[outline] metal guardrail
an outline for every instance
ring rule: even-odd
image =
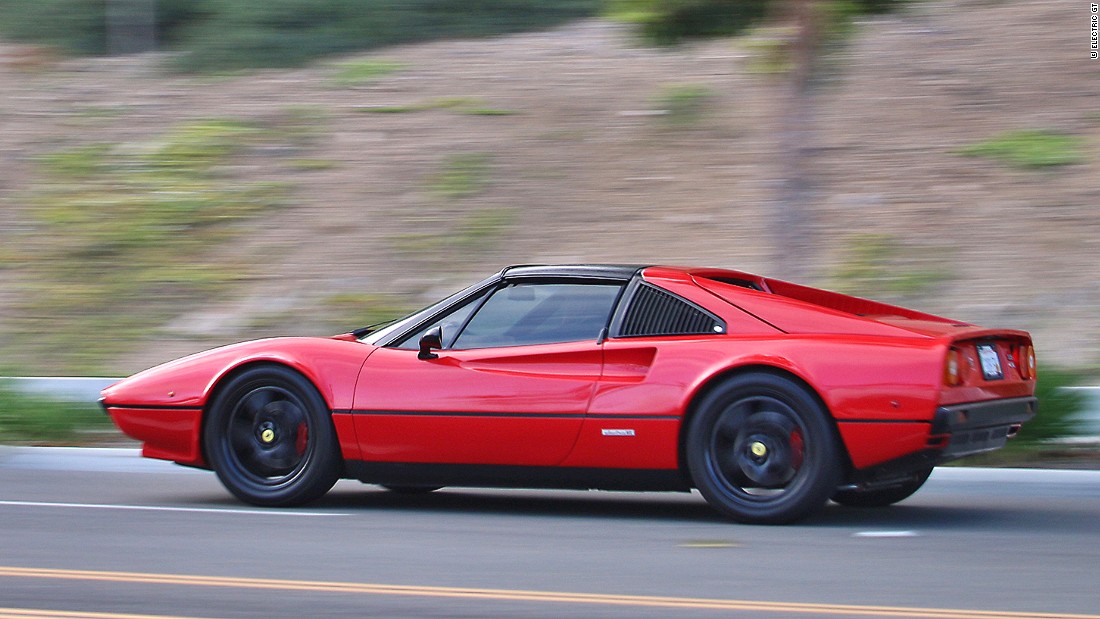
[[[118,378],[100,377],[0,377],[0,383],[6,383],[25,393],[43,395],[76,401],[97,402],[100,390],[121,379]],[[1086,400],[1086,404],[1080,418],[1080,426],[1081,434],[1092,437],[1100,437],[1100,386],[1078,386],[1065,388],[1082,392]]]
[[[104,388],[120,380],[119,378],[97,377],[0,377],[0,384],[6,384],[21,392],[28,394],[49,396],[55,398],[74,401],[97,402],[99,398],[99,392]]]
[[[1085,404],[1078,419],[1080,434],[1084,436],[1093,437],[1100,437],[1100,386],[1077,386],[1073,387],[1064,387],[1064,389],[1080,392],[1085,399]],[[1040,403],[1040,414],[1042,409]]]

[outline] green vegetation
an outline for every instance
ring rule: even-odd
[[[488,183],[490,156],[485,153],[466,153],[448,156],[444,161],[440,170],[429,180],[429,187],[432,192],[450,199],[464,198],[480,193]]]
[[[684,128],[696,125],[704,114],[707,102],[715,97],[714,93],[709,87],[699,84],[679,84],[663,86],[660,93],[654,100],[654,105],[660,110],[665,112],[663,119],[666,124],[673,127]]]
[[[52,361],[51,371],[96,371],[103,360],[125,349],[175,315],[177,303],[215,293],[248,274],[242,267],[218,262],[208,251],[236,235],[235,223],[278,206],[285,196],[286,186],[275,183],[242,183],[232,178],[228,166],[241,149],[277,138],[271,131],[228,120],[210,120],[177,127],[152,144],[93,144],[60,151],[39,160],[47,179],[27,199],[34,205],[35,229],[22,236],[11,249],[30,278],[22,286],[17,318],[10,323],[11,336],[0,347],[0,355],[25,355]]]
[[[344,292],[329,295],[322,302],[322,311],[328,323],[332,324],[334,330],[349,330],[393,320],[409,314],[414,308],[401,297],[393,294]]]
[[[319,137],[325,133],[325,127],[331,117],[331,112],[328,108],[318,105],[299,105],[290,105],[281,111],[280,115],[272,124],[272,130],[267,137],[277,138],[288,145],[296,147],[306,147],[314,143]]]
[[[509,116],[518,114],[520,112],[513,110],[497,108],[477,107],[459,109],[458,112],[465,115],[484,116]]]
[[[337,167],[338,163],[332,160],[327,159],[309,158],[298,158],[288,162],[290,166],[294,169],[302,171],[318,171],[331,169]]]
[[[1084,162],[1083,148],[1085,144],[1081,138],[1043,130],[1019,130],[1003,132],[985,141],[960,149],[958,153],[965,156],[984,157],[998,160],[1020,168],[1031,169],[1074,164]]]
[[[644,38],[649,42],[661,45],[676,44],[688,38],[737,34],[747,28],[753,22],[765,16],[769,10],[770,0],[610,0],[608,4],[609,13],[613,18],[635,24]]]
[[[8,384],[0,382],[0,443],[35,444],[81,444],[94,441],[97,434],[114,437],[120,436],[109,419],[95,403],[65,401],[21,393]]]
[[[793,63],[789,50],[789,42],[795,33],[792,27],[771,25],[754,27],[744,36],[743,44],[749,54],[747,67],[751,73],[769,75],[786,73],[792,69]]]
[[[1064,388],[1084,383],[1093,384],[1088,374],[1078,371],[1040,366],[1036,390],[1040,409],[1035,417],[1024,424],[1020,432],[1001,450],[960,460],[960,464],[966,466],[1018,466],[1032,464],[1052,466],[1084,458],[1095,461],[1100,460],[1100,454],[1095,447],[1076,447],[1058,440],[1072,437],[1078,434],[1077,420],[1084,408],[1085,401],[1081,393]]]
[[[357,108],[357,111],[365,113],[382,114],[399,114],[412,113],[431,109],[435,108],[433,106],[420,104],[410,104],[408,105],[376,106],[370,106]]]
[[[402,68],[401,64],[388,61],[369,58],[345,61],[335,64],[336,70],[331,79],[335,85],[342,87],[353,87],[371,83]]]
[[[597,14],[603,0],[483,0],[473,3],[463,0],[289,0],[156,0],[156,40],[166,49],[183,52],[175,57],[176,66],[187,71],[213,71],[298,65],[320,57],[396,44],[452,37],[475,37],[551,27],[569,20]],[[103,54],[108,48],[106,3],[83,0],[6,0],[0,4],[0,33],[12,39],[57,46],[78,54]]]
[[[841,292],[873,298],[878,296],[891,297],[906,297],[920,295],[931,286],[950,278],[945,266],[932,263],[922,256],[925,252],[905,247],[894,236],[882,234],[861,234],[850,238],[844,257],[831,274],[829,287]]]
[[[1084,399],[1080,393],[1064,388],[1080,384],[1084,377],[1080,373],[1056,368],[1040,367],[1036,388],[1036,395],[1040,401],[1039,413],[1031,421],[1027,422],[1012,442],[1012,446],[1017,448],[1037,446],[1055,439],[1076,435],[1075,418],[1083,411]]]
[[[723,36],[740,34],[765,17],[771,15],[781,15],[783,7],[779,5],[787,0],[608,0],[608,13],[614,18],[636,25],[644,38],[649,42],[661,45],[676,44],[693,37]],[[821,3],[823,10],[824,28],[829,36],[842,35],[852,17],[860,14],[885,12],[900,6],[911,0],[826,0]]]
[[[456,230],[451,236],[452,245],[461,250],[467,251],[485,246],[487,242],[503,236],[504,232],[513,224],[517,217],[516,209],[504,208],[484,208],[469,213],[459,223]]]
[[[366,113],[391,114],[399,114],[441,109],[452,109],[457,113],[469,115],[500,116],[517,114],[518,112],[511,110],[486,107],[481,99],[466,97],[448,97],[432,99],[411,104],[387,106],[371,106],[358,108],[358,111]]]

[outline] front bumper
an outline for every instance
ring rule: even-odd
[[[112,404],[101,399],[100,404],[115,424],[124,434],[143,443],[142,453],[144,457],[174,461],[182,465],[206,467],[200,445],[202,414],[202,407],[174,407]]]
[[[1015,434],[1021,424],[1032,418],[1036,414],[1038,403],[1036,397],[1023,397],[939,407],[936,412],[931,429],[931,436],[944,436],[948,443],[941,453],[941,462],[997,449],[1004,446],[1008,438]]]

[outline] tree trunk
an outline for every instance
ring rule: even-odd
[[[113,56],[147,52],[156,50],[156,0],[106,0],[106,22],[107,54]]]
[[[792,64],[779,118],[778,150],[781,162],[777,202],[772,221],[773,257],[779,277],[794,280],[811,278],[814,274],[817,260],[814,227],[815,198],[813,185],[812,160],[814,139],[812,79],[819,32],[816,0],[787,0],[786,5],[788,19],[794,22],[797,31],[792,50]]]

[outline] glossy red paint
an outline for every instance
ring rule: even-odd
[[[339,441],[339,445],[342,456],[346,459],[353,460],[358,460],[362,459],[357,433],[355,427],[355,415],[334,412],[332,416],[333,422]]]
[[[953,387],[944,386],[940,398],[941,404],[958,404],[968,402],[977,402],[1001,398],[1024,397],[1031,395],[1034,389],[1034,380],[1024,378],[1016,360],[1011,353],[1013,347],[1030,344],[1030,338],[1022,331],[983,331],[976,335],[984,336],[984,342],[993,344],[1001,360],[1005,378],[996,380],[988,380],[984,378],[978,357],[977,344],[981,338],[967,335],[968,339],[955,339],[951,344],[959,353],[961,384]]]
[[[201,443],[203,422],[220,387],[245,368],[270,364],[292,369],[314,386],[331,414],[341,457],[347,462],[420,465],[482,465],[555,468],[676,471],[684,468],[685,430],[705,395],[729,378],[749,373],[778,375],[806,389],[822,405],[842,445],[849,478],[922,454],[930,463],[951,438],[943,426],[945,408],[1031,398],[1036,382],[1019,367],[1030,338],[1024,331],[988,329],[902,308],[735,271],[648,266],[622,284],[627,292],[644,281],[722,320],[721,332],[680,335],[619,336],[611,318],[602,338],[580,341],[465,350],[439,349],[435,358],[421,359],[416,348],[346,334],[330,338],[278,338],[243,343],[200,353],[141,372],[103,391],[104,405],[118,427],[144,444],[144,455],[199,466],[206,464]],[[961,365],[959,385],[945,385],[944,372],[949,350],[955,350]],[[983,376],[980,354],[997,359],[1004,375],[993,378]]]
[[[594,417],[584,420],[575,446],[562,466],[571,467],[625,469],[675,469],[679,467],[677,448],[681,419],[654,416],[610,415],[605,417]]]
[[[852,464],[856,469],[865,469],[910,454],[919,452],[929,447],[929,428],[927,423],[915,422],[904,422],[887,424],[871,422],[838,423],[838,431],[845,445],[858,447],[847,450]]]
[[[355,381],[362,364],[374,349],[357,342],[323,338],[279,338],[253,341],[223,347],[182,358],[138,373],[103,390],[101,397],[116,424],[126,434],[143,442],[143,454],[149,457],[172,460],[182,464],[202,466],[201,421],[205,408],[218,384],[235,371],[251,365],[268,363],[288,366],[300,372],[310,380],[333,410],[351,409]],[[357,443],[352,423],[337,423],[337,431],[345,456],[355,458]]]
[[[201,423],[201,410],[196,408],[188,409],[156,408],[125,408],[108,406],[107,412],[123,433],[143,442],[143,456],[151,458],[170,460],[186,465],[203,466],[204,462],[195,437],[199,434]]]
[[[355,392],[356,425],[364,458],[373,461],[431,463],[540,465],[547,466],[562,463],[574,445],[601,369],[602,351],[593,341],[571,343],[448,352],[433,360],[419,360],[415,350],[380,349],[367,360]]]

